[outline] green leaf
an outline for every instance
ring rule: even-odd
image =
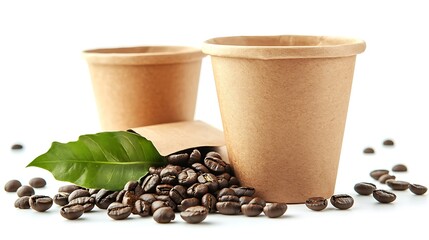
[[[83,135],[79,137],[78,141],[65,143],[53,142],[49,150],[32,161],[27,167],[32,166],[42,168],[50,171],[57,180],[70,182],[83,187],[99,189],[104,188],[110,190],[121,190],[127,182],[131,180],[137,180],[148,172],[149,166],[162,166],[166,164],[166,159],[161,156],[151,141],[137,134],[123,131],[117,132],[103,132],[95,134]]]

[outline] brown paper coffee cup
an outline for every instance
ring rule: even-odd
[[[163,123],[193,120],[195,109],[201,62],[203,55],[201,50],[190,47],[180,46],[144,46],[138,47],[99,49],[83,51],[88,64],[101,125],[103,130],[125,130],[130,128]]]
[[[241,184],[255,187],[258,195],[269,201],[278,201],[290,203],[303,203],[307,198],[319,196],[329,198],[334,192],[350,94],[356,56],[365,50],[365,42],[357,39],[338,37],[314,36],[246,36],[242,37],[227,37],[210,39],[203,44],[203,52],[211,56],[219,103],[229,159]]]

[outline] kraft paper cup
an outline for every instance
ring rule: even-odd
[[[241,36],[237,37],[224,37],[207,40],[203,45],[203,52],[210,55],[214,74],[229,159],[242,185],[256,187],[257,195],[274,202],[301,203],[310,197],[322,197],[329,198],[334,192],[342,142],[354,70],[356,55],[364,51],[366,46],[364,41],[352,38],[320,36]]]
[[[202,58],[204,57],[200,49],[183,46],[141,46],[137,47],[115,48],[86,50],[83,54],[87,61],[90,73],[101,126],[103,130],[125,130],[130,128],[163,123],[193,120],[194,116],[199,79]]]

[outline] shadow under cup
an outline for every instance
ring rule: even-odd
[[[334,192],[337,173],[354,71],[356,55],[365,50],[365,41],[352,38],[321,36],[287,36],[247,36],[214,38],[206,41],[203,46],[203,52],[210,55],[215,79],[223,126],[229,159],[242,185],[255,187],[257,195],[271,202],[301,203],[310,197],[322,197],[329,198]]]
[[[126,130],[130,128],[163,123],[193,120],[194,116],[200,74],[201,62],[204,55],[200,49],[184,46],[141,46],[137,47],[113,48],[86,50],[83,54],[88,64],[101,127],[104,131],[121,130]]]

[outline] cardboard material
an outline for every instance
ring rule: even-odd
[[[187,149],[191,149],[201,147],[224,147],[225,145],[223,132],[204,122],[200,121],[184,121],[186,122],[181,122],[162,124],[148,126],[131,129],[152,142],[159,152],[164,156]]]
[[[257,195],[269,201],[293,203],[303,203],[307,198],[319,196],[329,198],[334,192],[338,166],[355,64],[356,54],[363,52],[365,48],[365,42],[357,39],[336,37],[310,36],[253,36],[249,37],[231,37],[210,39],[203,44],[203,52],[211,56],[229,159],[241,184],[255,187]]]
[[[94,93],[102,129],[107,131],[116,130],[125,130],[130,128],[163,123],[193,120],[195,109],[201,63],[203,56],[201,50],[189,47],[177,46],[144,46],[140,47],[100,49],[88,50],[83,53],[87,61],[91,76]]]

